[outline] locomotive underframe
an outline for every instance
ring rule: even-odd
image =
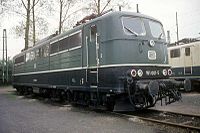
[[[90,69],[86,75],[86,70],[80,70],[64,72],[43,74],[14,76],[14,81],[13,86],[22,94],[35,93],[39,93],[47,97],[63,100],[67,100],[71,102],[80,104],[93,106],[97,107],[104,106],[111,110],[121,111],[122,110],[133,110],[142,109],[154,106],[159,99],[162,102],[163,97],[166,105],[176,101],[180,100],[181,96],[176,90],[177,83],[174,82],[170,79],[160,79],[158,75],[147,77],[146,75],[142,78],[136,77],[137,78],[130,77],[129,73],[132,67],[116,67],[114,68],[107,68],[99,69],[99,73],[98,77],[99,81],[97,84],[96,80],[96,74],[90,74]],[[162,71],[164,67],[134,67],[144,70],[152,70]],[[86,78],[81,78],[87,75],[88,77],[87,82],[84,82]],[[63,79],[68,79],[68,82]],[[71,78],[68,78],[70,74]],[[58,81],[62,79],[64,81]],[[37,83],[33,82],[37,80]],[[113,84],[107,84],[111,82]],[[61,77],[61,79],[58,78]]]

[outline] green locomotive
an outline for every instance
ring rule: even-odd
[[[111,110],[124,110],[128,109],[135,110],[142,109],[154,106],[158,100],[169,99],[164,101],[168,104],[180,100],[180,94],[176,89],[177,84],[168,78],[172,73],[168,62],[167,47],[162,24],[157,20],[151,17],[139,13],[125,12],[111,12],[95,18],[79,25],[65,33],[47,38],[42,40],[34,47],[22,52],[14,57],[13,78],[13,86],[21,93],[41,93],[51,97],[57,97],[69,100],[74,103],[78,103],[98,107],[106,107]]]

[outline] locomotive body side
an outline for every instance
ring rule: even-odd
[[[196,87],[199,87],[200,85],[200,52],[199,54],[200,48],[200,41],[196,41],[198,42],[194,42],[187,44],[169,47],[168,50],[169,59],[169,63],[172,67],[173,73],[171,77],[179,81],[183,81],[187,83],[187,85],[185,84],[187,86],[184,86],[185,91],[190,91]]]
[[[158,20],[141,14],[124,12],[114,12],[102,16],[92,20],[67,32],[52,38],[41,43],[37,46],[21,53],[14,58],[15,63],[14,64],[13,85],[19,92],[32,92],[43,93],[47,95],[52,95],[56,97],[61,97],[77,103],[96,106],[101,105],[106,106],[112,110],[115,106],[115,110],[127,109],[119,106],[128,104],[132,106],[132,110],[147,108],[155,105],[157,101],[167,97],[170,99],[167,103],[175,102],[180,99],[180,94],[176,91],[175,84],[169,77],[171,74],[171,70],[168,64],[167,49],[162,25]]]

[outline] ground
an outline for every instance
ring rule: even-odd
[[[174,127],[168,127],[164,125],[155,124],[149,123],[136,119],[126,119],[119,117],[100,112],[89,110],[82,107],[75,107],[68,105],[63,106],[55,105],[45,102],[47,100],[40,100],[16,95],[15,90],[10,86],[8,87],[0,87],[0,133],[66,133],[70,132],[77,133],[95,133],[93,132],[102,133],[132,133],[130,132],[139,133],[155,133],[178,132],[183,132],[183,129],[178,129]],[[199,107],[200,100],[195,99],[197,98],[192,99],[193,95],[189,94],[190,95],[184,94],[183,97],[183,102],[170,105],[164,108],[165,109],[181,106],[185,103],[190,104],[191,101],[195,105],[190,105],[195,107]],[[200,94],[195,94],[195,98],[196,97],[200,99]],[[198,101],[197,103],[193,101],[194,100]],[[185,100],[189,98],[189,101]],[[196,113],[200,114],[199,112]]]
[[[192,114],[195,114],[200,115],[200,92],[191,92],[189,93],[182,93],[182,100],[178,102],[173,103],[168,106],[159,106],[159,102],[155,107],[152,108],[154,109],[163,110],[177,112]]]

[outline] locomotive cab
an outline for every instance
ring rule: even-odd
[[[101,58],[100,65],[119,64],[149,64],[162,65],[163,66],[168,64],[167,49],[164,31],[162,25],[158,20],[136,13],[117,13],[111,17],[107,17],[102,23],[103,26],[101,32],[103,32],[101,35],[101,44],[100,50]]]

